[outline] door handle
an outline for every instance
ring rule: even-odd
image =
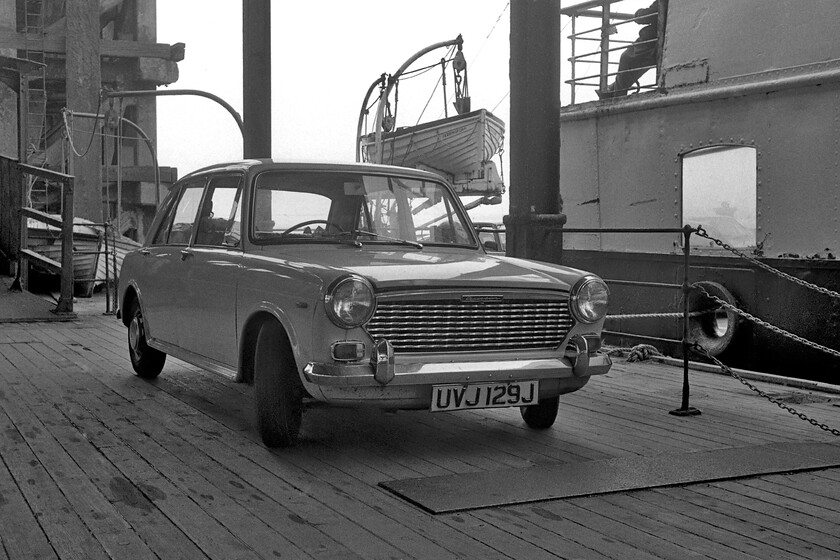
[[[180,251],[181,255],[181,260],[184,261],[189,257],[193,255],[193,251],[189,249],[185,249]]]
[[[151,252],[150,249],[146,248],[143,248],[139,250],[139,253],[145,256],[147,256],[152,253]]]

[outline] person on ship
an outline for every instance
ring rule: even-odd
[[[659,53],[659,30],[660,13],[663,18],[667,12],[667,0],[655,0],[649,7],[637,10],[634,15],[635,21],[643,26],[637,39],[625,49],[620,58],[619,65],[615,81],[607,86],[606,90],[598,90],[599,99],[604,99],[627,95],[629,90],[647,70],[657,65]]]

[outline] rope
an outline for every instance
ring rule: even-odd
[[[619,320],[624,319],[653,318],[683,318],[684,314],[681,312],[664,312],[662,313],[649,313],[627,314],[616,314],[614,315],[610,314],[606,316],[606,319],[615,319]],[[709,309],[709,310],[689,312],[688,317],[695,317],[715,313],[718,309]]]
[[[654,357],[662,357],[663,355],[658,349],[651,345],[647,344],[639,344],[632,347],[602,347],[609,356],[627,356],[627,362],[635,362],[644,361]]]

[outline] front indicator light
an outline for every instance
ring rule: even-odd
[[[354,341],[345,341],[343,342],[337,342],[332,345],[331,350],[332,356],[335,361],[344,362],[354,362],[362,360],[365,355],[365,347],[362,342]]]

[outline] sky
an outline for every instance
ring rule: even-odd
[[[412,55],[429,45],[463,36],[472,109],[484,108],[509,123],[509,2],[505,0],[425,0],[419,3],[402,0],[310,0],[272,2],[272,155],[277,158],[323,161],[355,161],[357,123],[364,96],[370,84],[384,72],[393,73]],[[186,44],[185,59],[178,63],[179,79],[169,89],[200,89],[221,97],[242,115],[242,0],[168,0],[157,2],[157,42]],[[166,96],[158,98],[158,158],[161,165],[178,167],[179,177],[203,165],[242,158],[242,138],[233,118],[215,102],[201,97]],[[397,126],[409,126],[443,117],[443,92],[434,89],[441,72],[435,71],[401,84]],[[508,211],[507,195],[500,205],[484,206],[470,212],[473,219],[499,222]],[[442,48],[419,60],[415,67],[437,63],[447,52]],[[508,159],[501,161],[495,158],[507,184]],[[447,73],[447,92],[451,98],[454,88],[450,67]]]

